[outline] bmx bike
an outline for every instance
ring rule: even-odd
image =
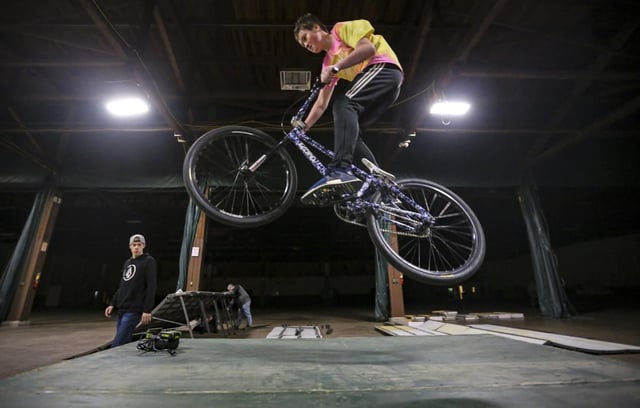
[[[486,245],[482,226],[470,207],[452,191],[432,181],[417,178],[399,179],[363,158],[364,168],[352,165],[353,174],[364,182],[356,191],[326,198],[321,204],[332,205],[337,216],[343,221],[366,227],[373,244],[388,262],[407,276],[426,283],[442,286],[457,284],[471,277],[480,267],[484,258]],[[282,216],[293,203],[297,192],[297,171],[292,158],[285,146],[292,143],[321,175],[327,175],[327,168],[310,148],[329,158],[333,158],[333,152],[309,136],[299,127],[294,127],[279,141],[261,130],[240,126],[224,126],[207,132],[197,139],[187,152],[183,167],[183,176],[186,190],[199,208],[210,218],[225,225],[244,228],[265,225]],[[317,80],[293,119],[304,119],[323,85]]]

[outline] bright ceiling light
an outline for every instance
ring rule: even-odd
[[[147,103],[143,99],[135,97],[123,97],[110,100],[106,103],[106,107],[109,112],[114,115],[123,117],[128,116],[132,116],[139,115],[145,113],[149,111],[149,107]]]
[[[470,108],[470,104],[465,102],[437,102],[432,105],[430,109],[430,113],[436,115],[457,116],[465,115]]]

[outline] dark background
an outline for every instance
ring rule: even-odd
[[[640,280],[638,201],[640,197],[638,125],[640,62],[640,7],[636,1],[275,1],[111,1],[73,0],[4,2],[0,7],[0,260],[4,266],[18,238],[37,192],[52,173],[63,196],[35,307],[99,307],[115,288],[122,262],[128,256],[127,237],[142,232],[161,267],[161,297],[175,289],[187,199],[181,179],[182,159],[191,142],[209,128],[242,123],[280,138],[282,117],[303,92],[280,90],[279,71],[290,69],[308,70],[317,76],[321,58],[302,49],[292,37],[293,21],[306,11],[314,12],[327,23],[365,17],[388,39],[404,66],[405,81],[399,101],[366,134],[366,140],[384,168],[400,177],[428,177],[454,190],[474,208],[487,233],[487,255],[484,266],[467,285],[476,289],[475,299],[502,302],[528,302],[527,287],[533,279],[527,237],[516,191],[524,176],[531,175],[537,185],[551,239],[571,300],[584,309],[614,302],[632,302]],[[264,306],[294,303],[372,303],[374,252],[365,230],[339,221],[330,209],[305,208],[296,203],[284,217],[265,227],[243,231],[209,222],[202,290],[221,290],[231,279],[245,284]],[[116,86],[141,88],[153,102],[152,112],[143,118],[117,120],[107,115],[103,106],[105,95]],[[449,121],[425,114],[429,102],[440,96],[469,99],[473,107],[467,116]],[[447,302],[449,288],[435,288],[405,280],[406,302]],[[331,119],[327,114],[311,135],[331,145]],[[293,151],[299,166],[301,192],[317,178]],[[405,140],[412,141],[406,150],[398,146]]]

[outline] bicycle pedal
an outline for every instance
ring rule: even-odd
[[[361,161],[367,168],[372,174],[376,174],[385,179],[387,179],[391,181],[395,181],[396,177],[391,173],[385,171],[381,169],[376,165],[367,159],[362,157]]]
[[[301,203],[304,205],[318,207],[328,206],[329,201],[327,200],[326,196],[316,193],[315,193],[301,197]]]
[[[301,198],[301,204],[320,207],[329,206],[352,199],[354,194],[360,189],[353,185],[359,183],[350,183],[348,184],[344,184],[326,185],[316,189],[316,190],[305,193]]]
[[[301,197],[301,204],[319,207],[324,207],[329,206],[346,201],[352,198],[352,194],[345,194],[339,195],[335,194],[335,191],[331,190],[330,191],[316,192],[312,194],[305,196]]]
[[[342,203],[335,203],[334,206],[334,212],[339,219],[345,222],[359,226],[366,227],[366,221],[363,214],[356,214],[351,210],[350,210],[346,204]]]

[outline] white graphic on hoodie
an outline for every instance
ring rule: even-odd
[[[136,271],[136,267],[134,264],[130,264],[126,269],[123,275],[123,279],[124,281],[128,281],[132,279],[135,275]]]

